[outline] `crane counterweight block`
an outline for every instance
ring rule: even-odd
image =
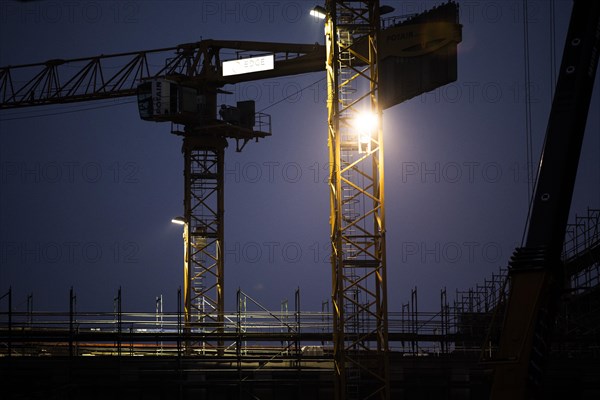
[[[138,86],[137,93],[138,107],[140,118],[147,121],[164,122],[170,121],[175,123],[188,124],[200,123],[204,120],[210,119],[216,114],[212,112],[216,109],[216,93],[204,93],[197,89],[180,85],[179,83],[173,80],[161,78],[156,78],[144,81]]]
[[[462,26],[459,22],[459,5],[454,2],[449,2],[404,21],[393,25],[381,31],[380,45],[380,101],[384,109],[388,108],[422,94],[428,92],[457,80],[458,73],[457,46],[462,40]]]

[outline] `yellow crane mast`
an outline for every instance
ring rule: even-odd
[[[335,388],[337,399],[389,398],[389,378],[386,269],[382,110],[379,100],[379,67],[378,44],[380,24],[379,1],[333,1],[327,1],[326,40],[326,69],[328,88],[328,140],[330,169],[331,241],[333,325]]]

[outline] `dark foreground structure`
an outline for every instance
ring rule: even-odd
[[[129,399],[184,400],[223,399],[308,399],[333,399],[333,382],[332,361],[325,358],[303,357],[301,362],[278,360],[267,362],[244,360],[241,366],[234,360],[209,358],[143,357],[122,356],[118,357],[17,357],[2,360],[3,399]],[[393,399],[487,399],[490,387],[491,372],[477,363],[478,357],[458,354],[452,355],[406,357],[401,354],[393,354],[391,358],[391,393]],[[597,399],[600,394],[600,362],[598,358],[569,358],[566,354],[563,358],[556,356],[550,361],[547,375],[542,385],[544,399]]]

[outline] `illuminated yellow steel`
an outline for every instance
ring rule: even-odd
[[[339,1],[331,0],[327,2],[326,41],[326,69],[328,85],[328,140],[330,163],[330,187],[332,263],[332,285],[334,362],[336,378],[336,399],[365,399],[369,398],[390,399],[389,381],[385,233],[382,109],[378,102],[378,65],[377,40],[379,33],[379,1]],[[358,131],[353,121],[363,112],[373,113],[378,121],[368,134]]]
[[[184,235],[185,245],[184,275],[184,308],[186,332],[222,333],[224,318],[224,298],[223,294],[224,278],[223,245],[224,236],[223,221],[223,202],[224,196],[223,173],[224,151],[227,144],[224,138],[207,138],[185,137],[183,147],[185,168],[184,172],[185,186],[185,194],[184,205],[186,222]],[[222,339],[216,343],[187,344],[188,348],[202,349],[211,348],[222,352]]]

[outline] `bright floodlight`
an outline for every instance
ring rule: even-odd
[[[370,111],[362,111],[357,114],[352,120],[352,124],[354,128],[360,144],[362,150],[362,145],[367,145],[370,149],[370,145],[373,134],[378,128],[378,118],[376,114]]]
[[[370,111],[365,111],[357,113],[353,120],[353,125],[358,135],[363,135],[367,134],[369,135],[373,132],[378,129],[378,118],[376,114]]]
[[[326,11],[323,7],[319,6],[315,6],[310,12],[310,15],[317,18],[321,19],[325,19],[326,17]]]
[[[185,225],[186,223],[185,219],[182,217],[176,217],[171,220],[172,223],[181,225]]]

